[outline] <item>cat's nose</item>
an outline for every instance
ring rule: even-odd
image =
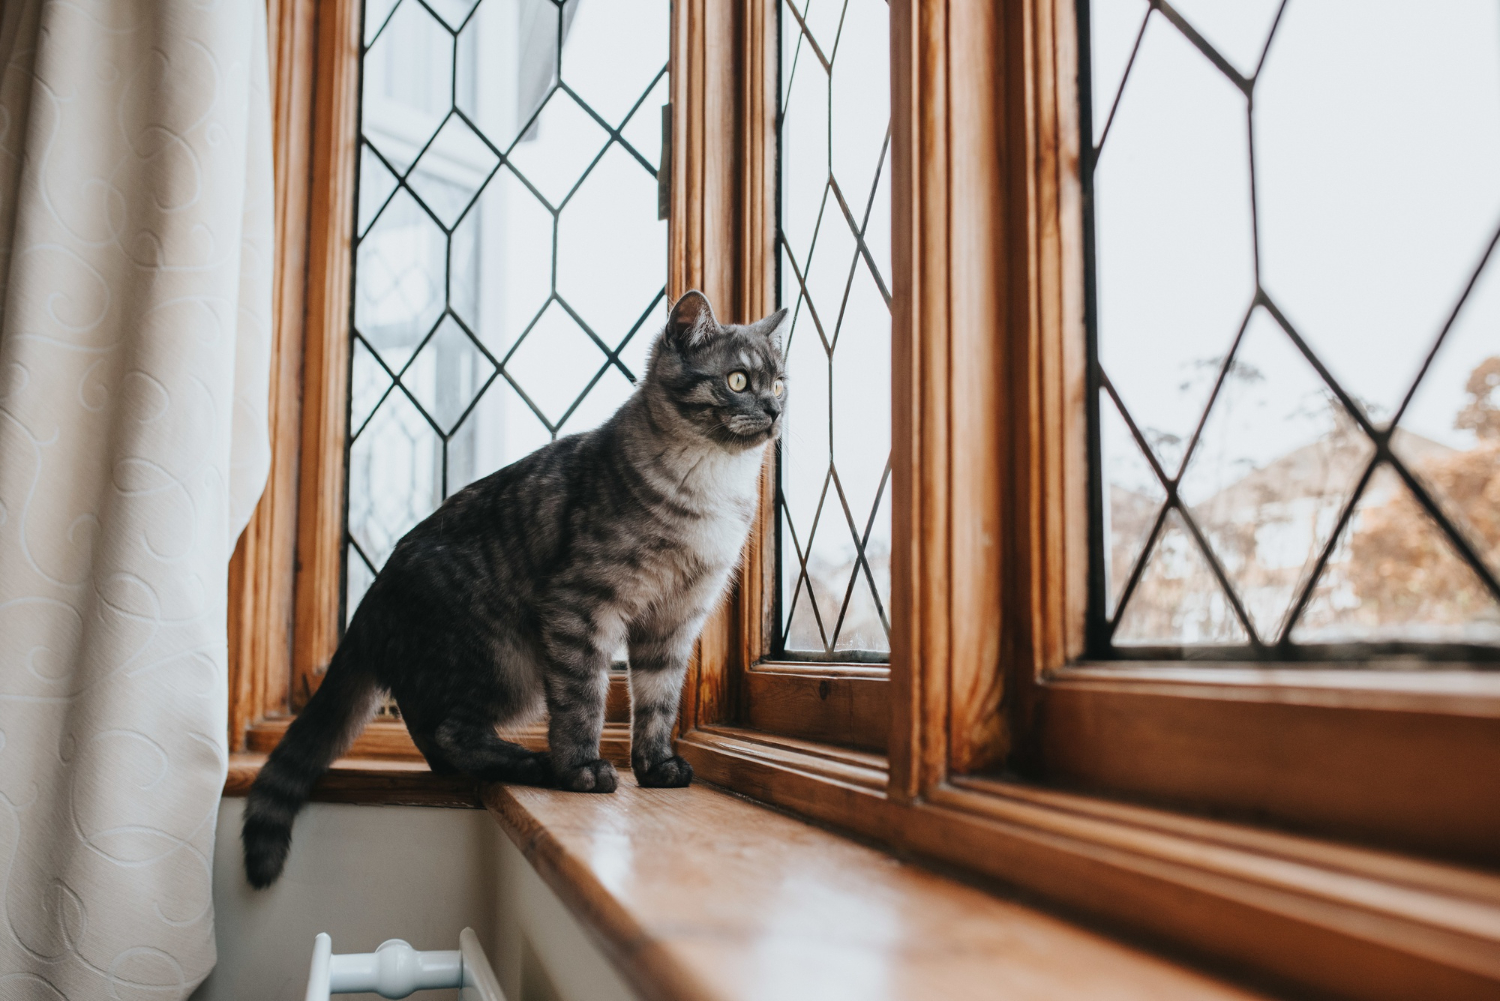
[[[781,414],[781,404],[773,397],[769,396],[761,397],[761,407],[764,413],[774,420]]]

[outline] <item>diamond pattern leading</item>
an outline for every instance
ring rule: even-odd
[[[666,92],[669,2],[580,7],[574,0],[366,0],[356,224],[351,337],[351,401],[345,543],[345,608],[351,613],[397,538],[456,489],[563,433],[583,429],[612,411],[639,375],[640,346],[665,307],[665,224],[656,218],[658,121]],[[628,266],[610,270],[584,252],[597,244],[629,258]],[[597,110],[584,95],[602,95]]]
[[[1096,509],[1095,535],[1109,551],[1094,551],[1089,622],[1090,655],[1105,657],[1193,656],[1268,659],[1367,656],[1371,641],[1439,657],[1500,661],[1500,582],[1483,555],[1496,544],[1451,519],[1415,459],[1424,452],[1452,458],[1453,450],[1409,432],[1402,422],[1482,277],[1500,266],[1494,215],[1474,258],[1448,278],[1454,290],[1439,328],[1405,335],[1422,338],[1422,362],[1393,407],[1356,397],[1323,358],[1331,333],[1307,334],[1264,282],[1266,180],[1257,173],[1259,129],[1256,95],[1268,68],[1274,71],[1278,31],[1303,30],[1297,41],[1307,59],[1307,30],[1285,27],[1304,0],[1254,4],[1233,16],[1220,11],[1201,32],[1192,21],[1199,5],[1155,0],[1125,7],[1080,0],[1084,30],[1098,32],[1104,61],[1091,98],[1084,98],[1083,134],[1096,137],[1083,156],[1083,179],[1091,198],[1093,254],[1089,276],[1094,483],[1108,492]],[[1249,247],[1220,251],[1208,240],[1192,249],[1203,255],[1249,253],[1253,261],[1253,293],[1235,330],[1196,330],[1197,344],[1224,343],[1222,352],[1200,360],[1178,389],[1179,398],[1201,401],[1164,452],[1161,432],[1137,417],[1131,402],[1157,403],[1143,387],[1155,376],[1105,348],[1120,337],[1120,274],[1153,266],[1121,259],[1118,220],[1131,211],[1131,190],[1100,185],[1111,169],[1126,170],[1138,153],[1110,153],[1140,121],[1143,102],[1180,96],[1163,74],[1169,57],[1181,73],[1216,73],[1238,97],[1237,140],[1249,162],[1238,172],[1216,171],[1214,180],[1242,176],[1250,216]],[[1348,542],[1359,513],[1378,502],[1385,504],[1370,525],[1404,516],[1401,530],[1468,589],[1455,598],[1476,628],[1400,623],[1401,628],[1349,633],[1359,599],[1346,579],[1362,548]],[[1285,455],[1259,456],[1256,434],[1273,439],[1291,426],[1316,428]],[[1300,463],[1318,497],[1275,494],[1270,470],[1294,477]],[[1198,137],[1217,127],[1200,86],[1185,109],[1209,117],[1190,126]],[[1132,531],[1113,539],[1109,516],[1129,509]],[[1115,470],[1146,468],[1151,482],[1114,483]],[[1100,420],[1118,414],[1129,434],[1100,435]],[[1170,238],[1172,219],[1154,220],[1154,239]],[[1162,325],[1148,303],[1135,305],[1147,324]],[[1253,568],[1249,562],[1279,548],[1281,558]],[[1481,57],[1492,76],[1500,62],[1494,52]],[[1258,489],[1271,500],[1235,505]],[[1322,619],[1343,623],[1337,629],[1317,630]],[[1122,393],[1121,378],[1143,382]],[[1143,545],[1136,536],[1139,525],[1150,525]],[[1267,372],[1265,358],[1288,358]],[[1494,451],[1487,445],[1473,453],[1478,460]],[[1424,639],[1467,640],[1446,646]],[[1500,354],[1492,331],[1489,353]],[[1490,406],[1477,395],[1471,407]]]
[[[780,576],[778,653],[796,658],[883,661],[889,656],[890,288],[885,262],[889,261],[889,189],[882,182],[889,167],[888,49],[889,7],[881,0],[780,0],[781,102],[778,115],[780,208],[777,232],[780,299],[793,313],[786,346],[793,407],[788,433],[779,449],[777,505]]]

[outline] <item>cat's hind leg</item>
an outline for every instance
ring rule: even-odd
[[[530,785],[547,786],[554,784],[549,756],[498,737],[493,722],[476,717],[453,715],[438,725],[427,740],[414,740],[432,765],[435,756],[450,768],[487,782],[505,782]],[[427,753],[429,741],[435,753]]]

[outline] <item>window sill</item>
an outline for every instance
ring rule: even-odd
[[[310,798],[315,801],[365,804],[476,808],[482,807],[479,785],[474,780],[461,776],[434,775],[424,761],[366,757],[347,757],[338,760],[315,787]],[[263,752],[231,754],[223,795],[227,797],[245,796],[267,757]]]
[[[490,786],[484,802],[530,863],[594,935],[638,993],[655,1001],[737,1001],[750,998],[931,997],[1182,999],[1244,999],[1259,996],[1048,914],[944,877],[804,822],[701,784],[680,790],[644,790],[627,777],[611,796],[590,796],[521,787]]]
[[[488,809],[545,880],[602,943],[645,998],[815,997],[857,982],[865,995],[1081,997],[1249,997],[1244,992],[1046,914],[946,879],[840,836],[702,784],[686,790],[641,790],[627,774],[615,795],[597,797],[517,787],[487,787],[458,777],[434,776],[420,760],[342,758],[314,790],[314,800]],[[1035,893],[1125,930],[1272,983],[1354,997],[1500,997],[1500,878],[1492,873],[1084,796],[986,780],[957,780],[925,801],[902,807],[885,796],[883,758],[722,727],[690,734],[680,745],[706,778],[833,824]],[[244,795],[265,756],[233,755],[225,795]]]

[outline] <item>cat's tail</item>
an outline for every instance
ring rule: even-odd
[[[294,818],[316,782],[336,759],[344,753],[370,718],[383,691],[374,679],[354,665],[342,645],[335,655],[319,688],[276,746],[251,787],[246,802],[242,833],[247,877],[254,888],[263,889],[275,881],[281,873],[289,850]]]

